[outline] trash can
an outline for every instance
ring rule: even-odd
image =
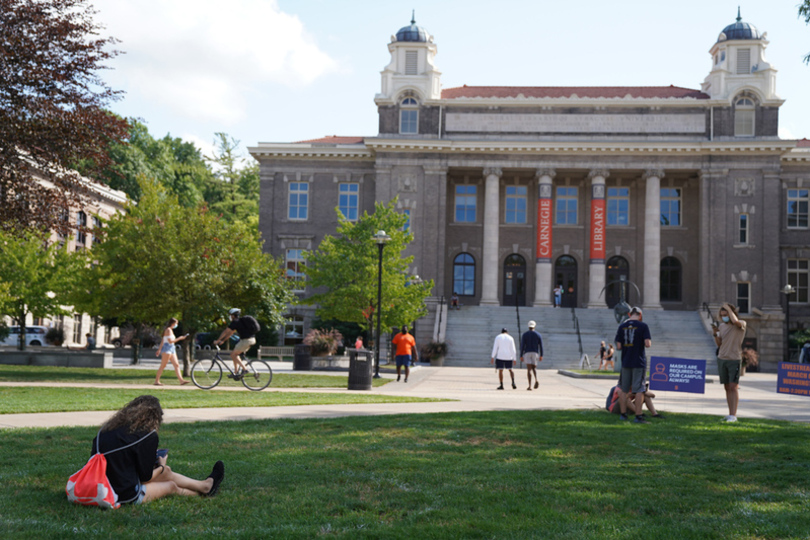
[[[349,349],[349,356],[350,360],[348,380],[348,390],[371,390],[372,386],[373,360],[373,356],[371,351],[353,349]]]
[[[294,352],[293,371],[311,371],[313,368],[311,353],[311,349],[309,345],[297,344],[294,348]]]

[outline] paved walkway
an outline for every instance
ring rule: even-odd
[[[420,367],[413,369],[408,383],[395,381],[367,393],[374,394],[450,399],[444,402],[346,405],[321,405],[277,407],[173,409],[165,410],[165,423],[223,420],[332,417],[370,415],[385,415],[498,410],[503,411],[541,409],[603,409],[609,388],[615,384],[614,379],[592,379],[567,377],[551,370],[540,370],[540,388],[528,391],[525,370],[515,369],[517,389],[510,389],[506,372],[507,390],[497,390],[497,375],[493,368]],[[776,374],[749,373],[742,377],[738,418],[765,418],[810,422],[810,400],[806,397],[776,393]],[[715,377],[709,376],[704,394],[657,392],[656,407],[662,412],[680,412],[712,415],[721,418],[727,414],[724,389]],[[22,427],[99,426],[110,416],[111,411],[0,415],[0,428]],[[182,387],[173,386],[173,374],[166,372],[164,388],[180,391],[201,391],[190,385]],[[264,391],[323,392],[352,392],[341,389],[275,389],[271,387]],[[102,385],[40,383],[44,385],[121,388],[121,385]],[[291,363],[270,362],[275,372],[291,371]],[[155,389],[150,385],[127,385],[127,388],[141,388],[146,392]],[[33,386],[33,383],[0,383],[5,386]],[[342,377],[345,382],[346,373],[317,372]],[[155,369],[148,362],[141,369]]]

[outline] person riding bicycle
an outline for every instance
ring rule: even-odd
[[[219,345],[227,340],[236,332],[239,336],[240,340],[230,354],[234,367],[234,373],[227,377],[237,380],[242,376],[246,368],[240,357],[240,353],[246,353],[248,349],[256,343],[255,335],[259,332],[260,326],[254,317],[247,315],[241,317],[241,310],[237,308],[232,308],[229,311],[231,321],[228,327],[222,333],[218,339],[214,341],[214,344]]]

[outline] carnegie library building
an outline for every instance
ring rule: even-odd
[[[778,138],[780,98],[777,92],[777,69],[766,60],[768,36],[739,17],[713,36],[705,36],[709,55],[693,59],[706,65],[706,77],[698,88],[671,85],[635,87],[531,87],[485,86],[442,87],[434,37],[413,21],[390,38],[390,62],[381,72],[381,86],[374,98],[379,114],[378,134],[365,136],[333,136],[293,143],[260,143],[249,150],[261,165],[260,229],[268,252],[285,260],[291,279],[300,279],[304,251],[316,249],[326,234],[336,234],[336,207],[350,220],[396,197],[415,239],[406,252],[414,257],[411,273],[436,281],[427,316],[417,324],[417,340],[442,338],[436,318],[453,319],[457,313],[443,311],[454,292],[469,315],[498,325],[485,331],[487,347],[501,326],[490,314],[517,305],[525,320],[536,317],[543,333],[545,316],[570,310],[552,310],[555,287],[562,286],[562,305],[584,313],[614,307],[622,298],[650,314],[683,312],[706,325],[723,302],[735,304],[748,324],[748,342],[760,352],[764,366],[782,360],[788,300],[791,329],[810,323],[810,141]],[[286,334],[297,337],[305,331],[312,311],[298,307]],[[789,296],[782,292],[788,283],[796,290]]]

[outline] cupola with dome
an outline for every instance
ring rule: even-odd
[[[757,40],[762,38],[755,26],[747,22],[743,22],[740,13],[740,9],[738,6],[738,12],[736,22],[726,26],[718,37],[718,41],[733,40]]]

